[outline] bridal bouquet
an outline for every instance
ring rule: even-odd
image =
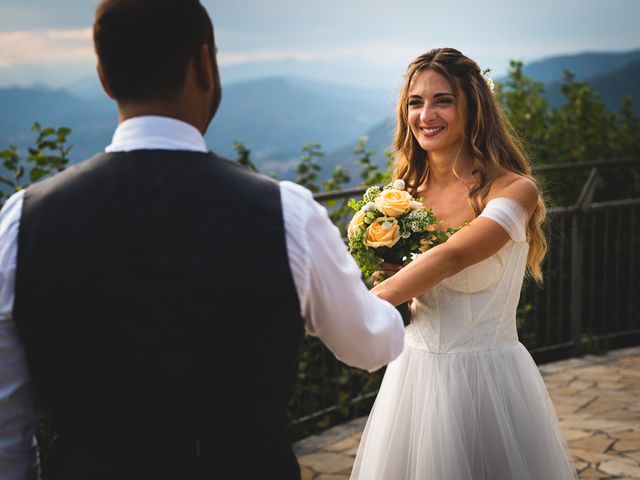
[[[381,189],[379,186],[369,187],[360,201],[352,199],[348,205],[356,211],[348,227],[347,233],[349,250],[366,278],[370,277],[385,262],[400,264],[408,264],[416,254],[422,253],[432,246],[445,242],[455,229],[450,228],[443,230],[436,228],[440,223],[431,210],[425,208],[420,199],[414,199],[405,189],[405,182],[399,179]]]

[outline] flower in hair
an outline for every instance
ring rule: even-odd
[[[486,82],[491,92],[494,93],[495,89],[495,84],[492,78],[488,75],[491,72],[491,68],[487,68],[483,70],[482,71],[482,75]]]

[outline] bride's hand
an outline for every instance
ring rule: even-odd
[[[391,277],[399,271],[404,267],[403,265],[388,263],[386,262],[382,264],[381,269],[373,273],[372,277],[374,286],[379,284],[386,279]]]
[[[381,270],[376,271],[372,276],[374,286],[379,284],[386,279],[389,278],[401,270],[405,266],[400,264],[395,264],[384,262],[382,266]],[[407,302],[412,316],[414,315],[413,308],[413,299],[409,299]]]

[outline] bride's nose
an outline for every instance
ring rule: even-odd
[[[422,123],[427,124],[431,121],[433,121],[437,116],[435,107],[428,103],[425,103],[422,108],[420,115],[420,119]]]

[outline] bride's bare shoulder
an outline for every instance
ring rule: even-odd
[[[538,204],[539,194],[538,188],[535,182],[529,178],[518,174],[514,172],[506,172],[495,179],[491,187],[487,200],[488,201],[494,198],[503,197],[510,198],[515,201],[525,209],[529,216],[534,212]]]

